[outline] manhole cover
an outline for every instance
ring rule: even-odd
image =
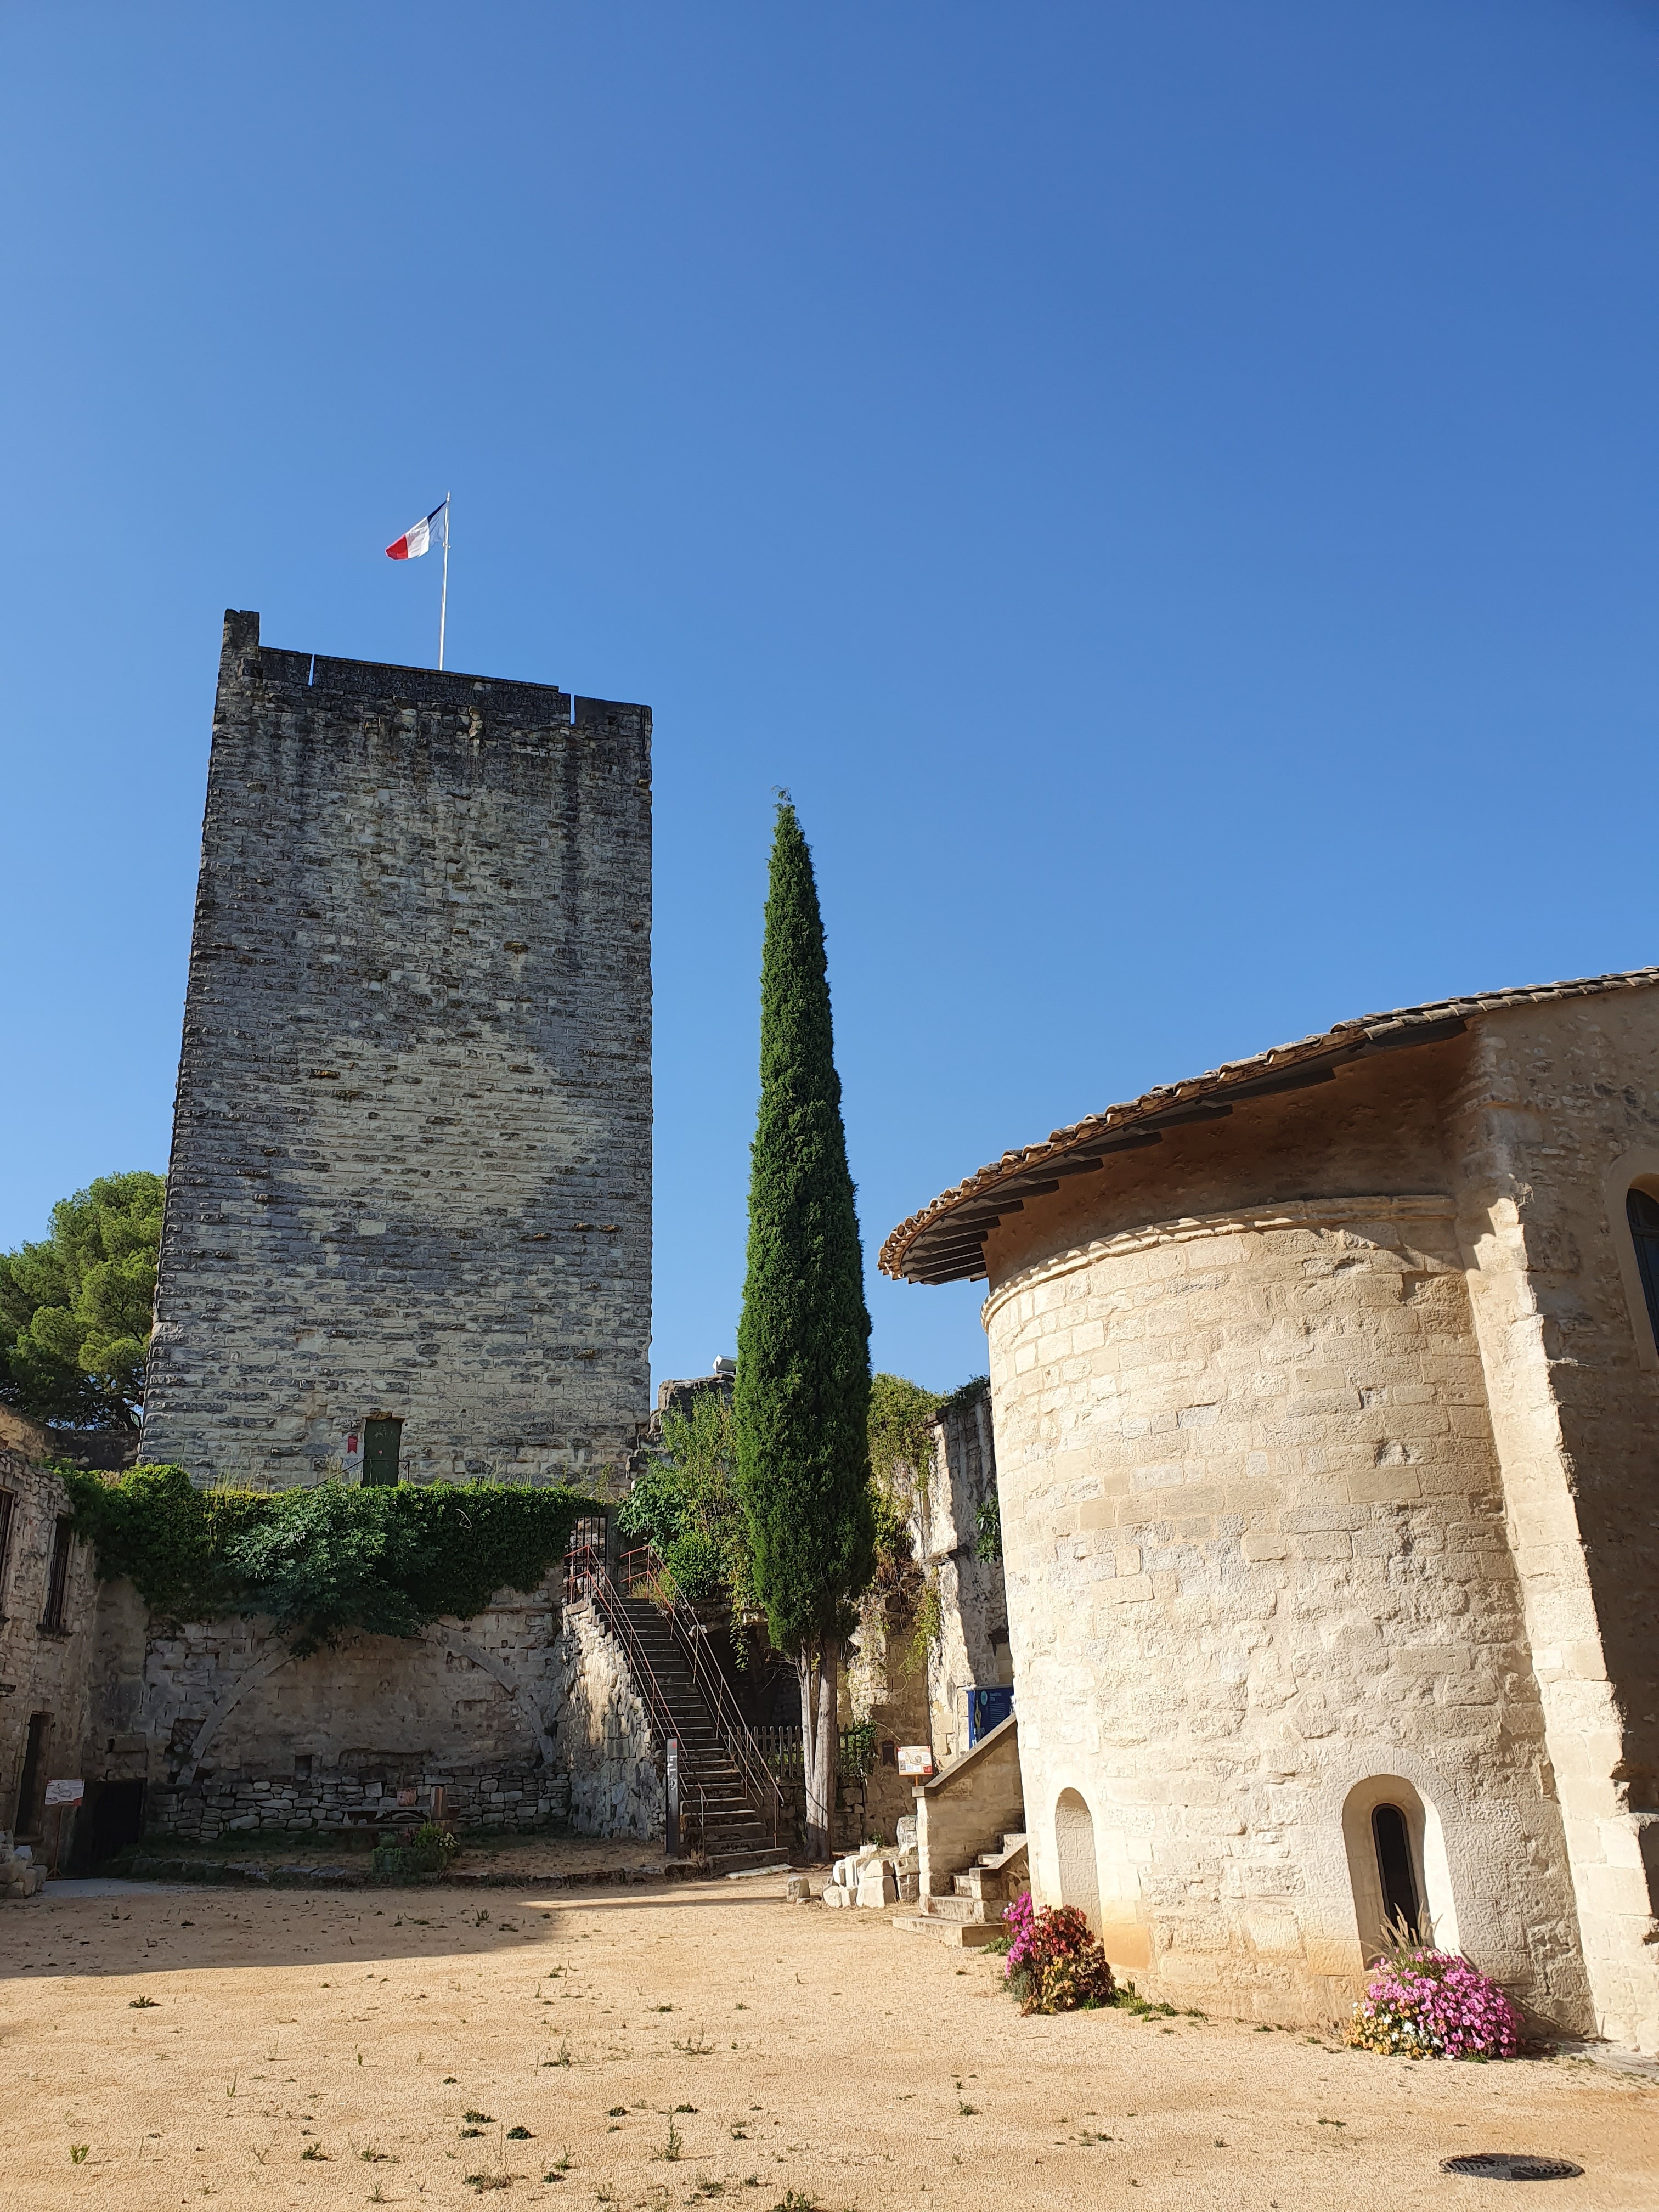
[[[1579,2177],[1584,2169],[1567,2160],[1520,2154],[1486,2153],[1455,2156],[1440,2161],[1443,2172],[1474,2177],[1512,2181],[1535,2181]]]

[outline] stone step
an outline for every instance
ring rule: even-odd
[[[978,1867],[999,1872],[1011,1861],[1018,1857],[1026,1850],[1028,1840],[1027,1833],[1009,1832],[1003,1834],[999,1851],[978,1854],[975,1863]]]
[[[946,1920],[935,1915],[919,1913],[895,1917],[890,1924],[902,1932],[927,1936],[955,1948],[981,1948],[996,1941],[1001,1931],[999,1927],[975,1923]]]
[[[740,1872],[763,1867],[784,1864],[789,1856],[786,1847],[773,1844],[769,1839],[756,1847],[733,1850],[721,1850],[710,1854],[708,1862],[711,1870],[718,1875]]]
[[[1006,1901],[1002,1875],[981,1860],[977,1865],[952,1876],[952,1892],[957,1898],[981,1901],[994,1901],[1000,1905]]]
[[[959,1924],[989,1925],[995,1933],[1002,1929],[1000,1901],[988,1904],[981,1899],[959,1893],[949,1896],[937,1894],[921,1901],[919,1910],[927,1916]]]

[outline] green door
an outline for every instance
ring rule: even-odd
[[[371,1419],[366,1423],[362,1481],[364,1486],[397,1484],[399,1480],[399,1457],[402,1420],[395,1418]]]

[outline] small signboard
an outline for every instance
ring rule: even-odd
[[[927,1777],[933,1773],[933,1766],[931,1746],[898,1746],[896,1757],[897,1769],[901,1775]]]
[[[48,1779],[45,1796],[45,1804],[48,1807],[76,1805],[83,1800],[85,1782],[80,1778]]]
[[[362,1435],[361,1430],[354,1429],[347,1433],[343,1441],[342,1460],[344,1471],[349,1474],[361,1474],[362,1464]]]

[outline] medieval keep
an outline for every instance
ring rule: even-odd
[[[223,632],[142,1459],[184,1465],[195,1479],[277,1486],[359,1471],[368,1481],[442,1477],[586,1484],[621,1461],[650,1410],[650,712],[535,684],[343,660],[261,646],[257,613],[228,613]]]
[[[1393,1921],[1463,1951],[1548,2022],[1654,2050],[1659,2037],[1659,974],[1650,969],[1370,1016],[1108,1110],[984,1168],[890,1235],[881,1264],[912,1281],[984,1279],[1024,1820],[1038,1900],[1083,1906],[1114,1961],[1157,1996],[1287,2022],[1340,2014]]]
[[[228,612],[224,624],[141,1460],[234,1486],[484,1478],[603,1492],[634,1447],[650,1409],[650,711],[535,684],[349,661],[262,647],[257,614]],[[36,1846],[59,1847],[43,1797],[54,1775],[85,1784],[68,1855],[87,1865],[143,1832],[210,1839],[278,1828],[367,1842],[441,1804],[461,1824],[509,1831],[566,1817],[608,1832],[662,1833],[657,1735],[624,1656],[555,1571],[534,1591],[501,1590],[476,1621],[437,1620],[410,1638],[357,1637],[302,1659],[265,1620],[180,1621],[149,1614],[131,1582],[95,1580],[90,1546],[75,1536],[47,1432],[0,1413],[0,1746],[1,1821]]]

